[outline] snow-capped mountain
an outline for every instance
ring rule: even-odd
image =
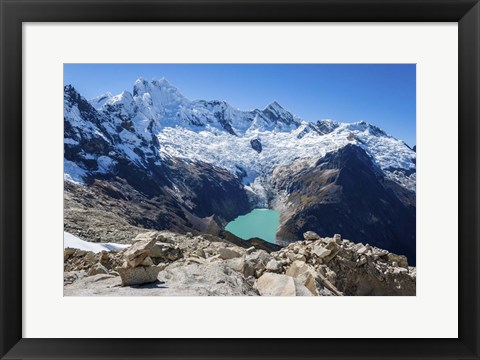
[[[64,87],[64,167],[66,211],[64,215],[66,232],[79,231],[101,215],[102,229],[91,234],[92,239],[101,241],[103,234],[115,231],[120,221],[125,222],[122,229],[143,228],[220,233],[228,221],[257,207],[271,207],[279,210],[281,221],[276,241],[289,242],[302,238],[302,230],[314,230],[325,235],[338,231],[348,238],[357,239],[405,254],[415,261],[415,208],[416,152],[403,142],[366,122],[342,123],[331,120],[307,121],[296,116],[274,101],[262,109],[240,110],[223,101],[190,100],[165,79],[150,81],[140,79],[135,82],[132,92],[125,91],[117,95],[108,93],[87,101],[70,85]]]
[[[72,126],[89,132],[92,137],[100,137],[114,146],[113,151],[142,166],[146,166],[146,159],[160,162],[166,158],[179,158],[191,161],[202,161],[224,168],[241,177],[245,185],[252,185],[257,178],[267,176],[276,166],[287,164],[299,159],[310,159],[314,162],[329,152],[339,149],[348,144],[356,144],[367,152],[387,177],[415,192],[415,165],[416,153],[402,141],[388,135],[377,127],[364,122],[350,123],[340,123],[330,120],[322,120],[315,122],[305,121],[292,114],[275,101],[264,108],[244,111],[235,108],[223,101],[188,100],[177,89],[164,78],[149,82],[141,78],[135,82],[132,93],[127,91],[115,96],[107,93],[89,101],[93,108],[87,116],[93,120],[87,125],[78,108],[72,105],[68,98],[74,89],[66,86],[65,118]],[[84,159],[97,160],[99,173],[115,166],[115,158],[105,154],[97,156],[85,152]],[[80,181],[85,173],[82,168],[73,169],[68,163],[66,177]],[[73,133],[64,139],[66,147],[78,141]]]

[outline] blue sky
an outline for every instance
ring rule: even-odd
[[[90,99],[107,91],[115,95],[125,90],[132,91],[135,80],[142,77],[148,80],[164,77],[177,87],[183,95],[190,99],[225,100],[233,106],[243,110],[263,107],[275,100],[289,111],[306,120],[332,119],[343,122],[354,122],[363,120],[378,126],[391,135],[403,140],[411,146],[416,145],[416,66],[412,64],[359,65],[349,64],[314,64],[308,65],[286,64],[100,64],[64,64],[64,84],[72,84],[85,98]]]

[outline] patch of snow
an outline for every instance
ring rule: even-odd
[[[87,171],[75,163],[71,161],[64,159],[64,180],[72,182],[78,184],[84,185],[84,177],[86,176],[87,172]]]
[[[85,241],[67,232],[64,232],[64,249],[68,248],[72,248],[87,251],[91,251],[95,253],[98,253],[102,251],[122,250],[130,246],[125,244],[107,243],[94,243]]]
[[[116,161],[111,158],[107,156],[101,156],[97,158],[98,172],[103,173],[107,173],[112,171],[118,162]]]
[[[64,140],[64,144],[73,145],[77,145],[79,144],[78,141],[75,140],[70,138],[65,138]]]

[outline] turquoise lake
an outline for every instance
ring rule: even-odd
[[[256,237],[260,238],[271,243],[275,243],[275,235],[279,225],[279,214],[277,211],[268,209],[255,209],[247,214],[238,217],[226,225],[226,230],[245,240]]]

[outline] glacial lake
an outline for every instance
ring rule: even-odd
[[[277,211],[268,209],[255,209],[247,214],[238,217],[234,220],[227,224],[225,228],[226,230],[243,239],[247,240],[254,237],[258,237],[271,243],[275,243],[275,235],[279,225],[279,214]]]

